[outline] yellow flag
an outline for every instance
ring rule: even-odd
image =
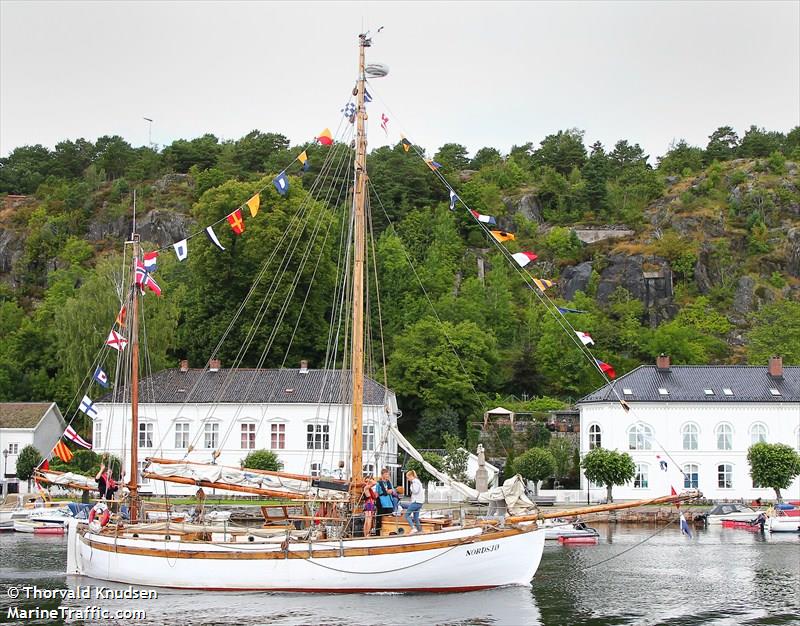
[[[256,194],[248,200],[246,204],[250,211],[252,217],[256,216],[259,210],[260,204],[260,195]]]
[[[303,151],[299,156],[298,154],[297,160],[301,162],[300,163],[304,165],[308,159],[306,151]]]
[[[491,233],[495,239],[499,242],[511,241],[515,240],[515,236],[513,233],[509,233],[505,231],[495,230],[490,230]]]
[[[543,279],[533,278],[534,283],[541,291],[545,291],[545,289],[555,284],[554,282],[549,280]]]

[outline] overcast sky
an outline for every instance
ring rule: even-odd
[[[618,3],[388,2],[20,2],[0,1],[0,154],[4,156],[17,146],[40,143],[51,147],[60,140],[118,134],[137,146],[148,142],[148,117],[153,118],[152,140],[160,145],[210,132],[232,140],[254,129],[285,133],[294,144],[312,139],[323,127],[335,128],[356,76],[356,36],[363,28],[385,27],[368,52],[368,61],[388,63],[391,75],[374,82],[370,148],[387,142],[377,124],[382,111],[389,115],[389,141],[396,142],[401,132],[430,151],[447,142],[463,143],[472,152],[487,144],[507,153],[512,145],[539,141],[550,132],[575,127],[585,130],[587,145],[599,140],[609,146],[622,137],[639,143],[653,156],[663,154],[675,138],[705,147],[708,135],[720,125],[731,125],[742,135],[751,124],[785,132],[800,123],[800,2],[622,2]]]

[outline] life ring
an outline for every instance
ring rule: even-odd
[[[101,503],[94,506],[90,511],[88,518],[89,525],[97,519],[101,528],[106,526],[110,519],[110,511],[106,505]]]

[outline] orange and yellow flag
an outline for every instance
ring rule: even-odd
[[[226,217],[233,231],[236,235],[240,235],[244,232],[245,228],[242,216],[241,209],[237,209]]]
[[[66,463],[70,462],[74,455],[64,442],[59,439],[53,449],[53,453],[61,460]]]
[[[260,194],[256,194],[248,200],[246,204],[250,211],[251,216],[254,217],[256,216],[259,210],[260,204]]]
[[[515,234],[504,231],[498,230],[491,230],[490,232],[492,235],[498,242],[513,241],[515,240]]]

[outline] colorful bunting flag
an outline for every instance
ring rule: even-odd
[[[365,88],[364,98],[364,102],[367,103],[372,102],[373,99],[370,93]]]
[[[515,240],[515,235],[511,233],[505,231],[495,230],[491,230],[490,232],[495,239],[499,242],[511,241]]]
[[[162,296],[162,291],[160,287],[155,280],[150,274],[146,274],[144,281],[144,287],[147,287],[150,291],[154,292],[157,296]]]
[[[454,212],[456,203],[459,199],[456,193],[451,189],[450,188],[449,194],[450,198],[450,202],[449,209]]]
[[[598,359],[595,359],[598,366],[601,370],[604,373],[612,380],[616,378],[616,373],[613,367],[609,364],[603,362]]]
[[[53,454],[66,464],[71,461],[74,455],[69,449],[63,441],[59,440],[55,445],[53,449]]]
[[[125,327],[126,315],[126,308],[124,304],[121,308],[115,321],[115,323],[121,327]]]
[[[580,314],[583,313],[587,313],[588,311],[569,308],[563,307],[557,307],[559,311],[563,314],[570,313]]]
[[[94,402],[85,394],[79,406],[79,410],[83,412],[88,416],[94,420],[98,415],[98,411],[94,407]]]
[[[380,126],[384,131],[388,138],[388,128],[389,118],[384,114],[386,113],[382,113],[381,116],[381,122]]]
[[[109,379],[107,373],[101,368],[103,367],[98,366],[93,376],[93,380],[105,388],[108,388],[110,385]]]
[[[246,206],[249,208],[251,216],[254,217],[256,216],[259,210],[260,206],[260,194],[257,193],[246,202]]]
[[[348,102],[345,106],[341,111],[345,117],[349,119],[353,118],[356,112],[356,104],[352,102]]]
[[[143,292],[145,287],[151,290],[159,296],[162,294],[161,289],[152,276],[146,270],[143,263],[137,260],[136,265],[135,283]]]
[[[242,216],[241,209],[237,208],[237,209],[227,216],[227,220],[231,227],[231,228],[236,235],[240,235],[244,232],[245,228]]]
[[[150,273],[154,272],[156,270],[158,253],[157,251],[153,251],[155,252],[145,253],[143,257],[144,268]]]
[[[285,173],[286,172],[282,172],[273,180],[273,184],[280,195],[285,196],[289,189],[289,180]]]
[[[543,292],[549,287],[553,286],[556,282],[545,279],[534,278],[532,279],[537,288]]]
[[[303,171],[308,171],[310,164],[306,151],[304,151],[299,155],[298,155],[297,159],[302,165]]]
[[[575,330],[575,332],[578,337],[584,345],[594,345],[594,341],[589,333],[584,332]]]
[[[411,143],[408,139],[403,136],[401,136],[401,144],[405,152],[407,153],[411,147]]]
[[[325,128],[316,139],[320,144],[324,145],[329,146],[333,144],[333,138],[331,132],[328,128]]]
[[[512,258],[521,266],[519,267],[524,267],[531,262],[535,261],[538,257],[535,253],[529,252],[520,252],[512,254]],[[493,234],[497,231],[492,231]]]
[[[215,232],[214,231],[212,226],[208,226],[205,230],[206,233],[211,242],[222,251],[225,251],[225,247],[220,243]]]
[[[425,160],[425,162],[432,171],[436,171],[443,166],[439,163],[433,160]]]
[[[135,279],[135,283],[140,289],[143,287],[147,273],[143,263],[137,259],[136,264]]]
[[[492,216],[480,214],[480,213],[474,210],[470,209],[470,213],[480,222],[489,224],[496,225],[496,219]]]
[[[659,463],[660,470],[665,472],[668,471],[668,462],[661,457],[660,455],[656,455],[656,459],[658,459]]]
[[[680,521],[680,526],[681,534],[688,536],[691,540],[692,536],[692,533],[688,523],[682,511],[679,515]]]
[[[128,343],[128,340],[123,336],[112,329],[105,344],[120,352],[124,350]]]
[[[174,248],[178,261],[184,261],[188,256],[188,244],[186,238],[180,241],[173,244],[173,248]]]
[[[72,441],[78,445],[87,449],[92,449],[92,444],[83,439],[75,430],[72,426],[67,426],[63,436],[69,440]]]

